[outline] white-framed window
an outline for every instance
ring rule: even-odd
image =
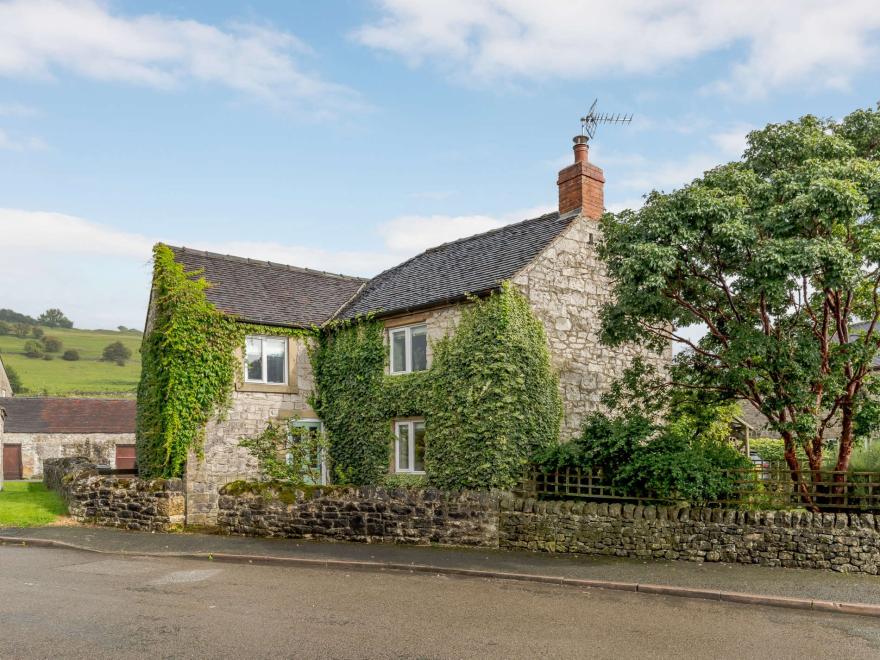
[[[399,374],[427,370],[427,326],[422,324],[389,329],[390,357],[390,374]]]
[[[424,420],[395,421],[395,472],[402,473],[424,473],[425,441],[425,424]]]
[[[246,336],[245,363],[245,383],[287,384],[288,362],[288,342],[286,337],[256,336]]]
[[[310,456],[308,460],[309,464],[303,466],[303,473],[307,475],[306,482],[314,481],[309,475],[320,474],[318,482],[310,485],[325,485],[329,483],[328,476],[326,458],[323,453],[319,448],[315,455]],[[290,427],[302,429],[306,429],[312,434],[317,434],[321,433],[323,429],[322,422],[316,419],[297,419],[290,422]],[[288,464],[292,464],[294,459],[294,453],[288,452],[286,459]],[[288,437],[289,442],[294,441],[294,434],[289,434]]]

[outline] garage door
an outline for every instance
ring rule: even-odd
[[[136,445],[116,445],[115,462],[115,466],[117,470],[134,470],[136,466]]]
[[[22,479],[22,465],[21,444],[4,444],[2,449],[3,455],[3,476],[4,480],[18,480]]]

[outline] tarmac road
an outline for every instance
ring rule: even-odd
[[[264,658],[488,657],[697,658],[773,657],[806,659],[815,657],[880,658],[880,621],[867,618],[696,600],[524,583],[391,572],[381,573],[226,564],[170,558],[122,558],[75,551],[0,546],[0,658],[211,657]]]

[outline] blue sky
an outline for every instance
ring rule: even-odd
[[[648,190],[677,188],[716,164],[739,157],[749,129],[810,113],[835,117],[880,101],[880,11],[869,1],[616,2],[503,0],[275,2],[0,1],[0,305],[36,315],[47,307],[62,307],[79,327],[142,326],[149,283],[149,246],[157,240],[351,274],[371,275],[437,243],[538,214],[556,204],[556,171],[569,162],[571,137],[579,131],[578,118],[597,96],[602,110],[635,113],[632,126],[600,128],[589,157],[606,171],[606,205],[612,209],[636,205]]]

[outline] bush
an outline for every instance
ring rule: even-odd
[[[120,366],[124,366],[125,362],[130,359],[132,354],[131,350],[119,341],[117,341],[110,344],[103,349],[101,361],[107,361],[114,362]]]
[[[854,449],[850,460],[849,471],[880,472],[880,442],[875,441],[867,446],[859,446]]]
[[[43,329],[37,326],[32,326],[30,330],[32,336],[37,339],[42,339],[45,333]]]
[[[67,349],[62,356],[62,359],[68,361],[76,361],[80,360],[80,355],[78,351],[74,349]]]
[[[8,380],[9,380],[11,388],[13,394],[22,394],[28,391],[22,384],[21,378],[17,372],[12,366],[4,365]]]
[[[30,334],[31,330],[31,326],[27,324],[23,323],[16,323],[14,327],[14,333],[17,337],[22,338],[26,338]]]
[[[682,499],[696,503],[719,499],[732,490],[734,483],[727,470],[752,467],[750,460],[734,449],[727,439],[735,406],[699,403],[683,397],[673,401],[659,394],[650,383],[650,369],[637,360],[602,400],[606,408],[615,413],[595,412],[587,416],[581,436],[569,443],[536,456],[545,468],[582,467],[600,471],[606,479],[630,496],[666,499]]]
[[[0,336],[4,336],[13,334],[14,330],[14,326],[12,324],[5,321],[0,321]]]
[[[44,349],[41,343],[35,340],[28,340],[24,346],[24,352],[27,357],[35,359],[42,358],[44,355]]]
[[[320,459],[326,455],[328,445],[324,432],[295,426],[286,422],[270,422],[265,430],[257,436],[241,438],[239,444],[246,449],[257,459],[262,477],[272,481],[281,481],[296,485],[320,485],[322,478]]]
[[[57,353],[61,351],[63,347],[63,342],[59,338],[51,336],[45,336],[42,341],[44,349],[47,353]]]

